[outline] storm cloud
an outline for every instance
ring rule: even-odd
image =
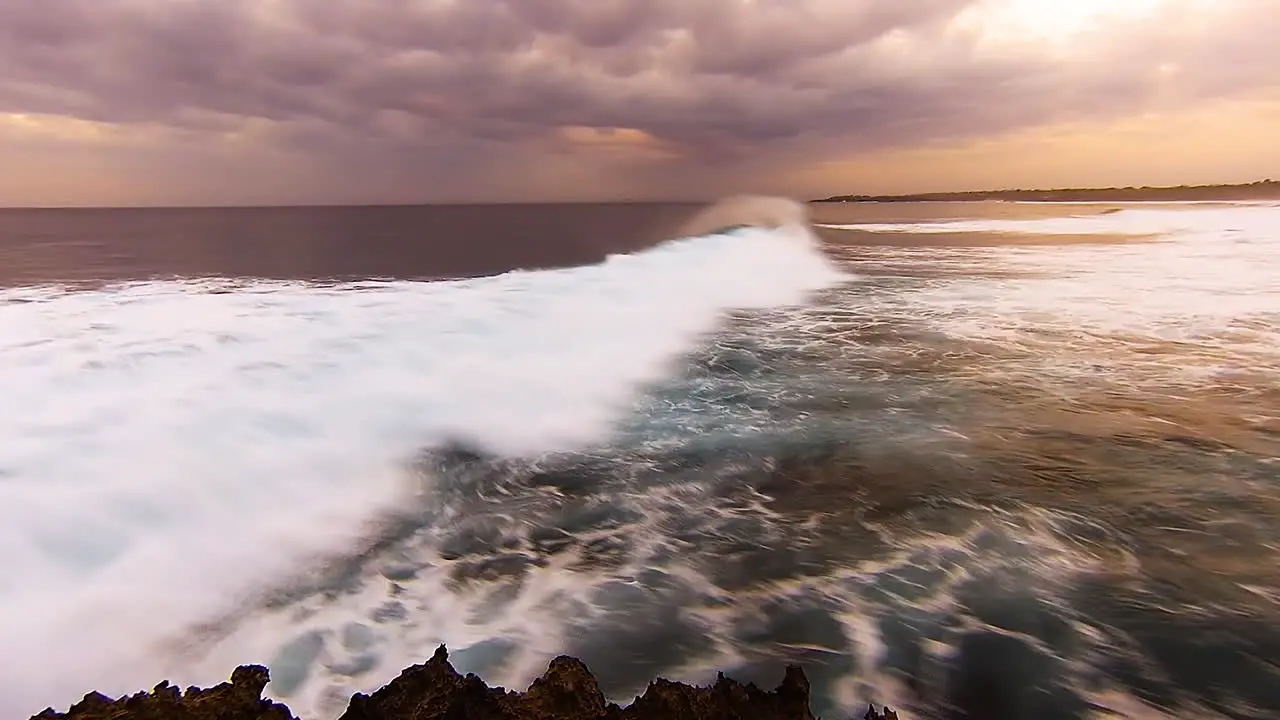
[[[261,152],[306,159],[311,168],[425,186],[467,185],[473,194],[511,194],[540,173],[519,163],[545,163],[572,174],[571,161],[629,175],[622,192],[683,178],[714,184],[789,161],[994,134],[1049,123],[1152,111],[1245,93],[1280,83],[1280,17],[1272,0],[1164,0],[1157,14],[1100,25],[1068,47],[1029,38],[993,38],[983,16],[1005,0],[196,0],[8,0],[0,5],[0,114],[84,121],[113,132],[166,138],[166,153],[185,147],[186,163],[196,162],[201,145],[240,137]],[[297,164],[281,173],[307,176]]]

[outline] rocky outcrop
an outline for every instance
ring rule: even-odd
[[[184,692],[166,682],[162,682],[151,691],[115,700],[96,692],[90,693],[63,714],[47,708],[32,720],[49,720],[67,718],[78,720],[292,720],[294,716],[286,706],[263,699],[261,695],[269,680],[268,670],[260,666],[241,666],[233,672],[230,681],[207,689],[189,688]]]
[[[428,662],[405,669],[394,681],[370,695],[354,694],[341,720],[815,720],[809,710],[809,683],[800,667],[789,666],[779,687],[767,692],[751,684],[743,685],[721,675],[715,684],[700,688],[660,679],[654,682],[626,708],[607,702],[593,675],[581,661],[562,655],[551,662],[546,672],[523,693],[488,687],[477,675],[460,675],[449,663],[446,649],[442,645]],[[48,708],[32,720],[292,720],[293,715],[286,706],[261,698],[268,681],[268,671],[259,665],[236,668],[229,682],[207,689],[189,688],[186,692],[162,682],[153,691],[115,700],[93,692],[63,714]],[[886,708],[883,715],[871,707],[864,720],[896,720],[897,715]]]

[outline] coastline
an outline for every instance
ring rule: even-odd
[[[744,685],[721,674],[713,686],[697,687],[656,678],[645,692],[624,708],[606,700],[590,670],[580,660],[563,655],[552,660],[544,673],[522,693],[489,686],[475,674],[461,675],[449,663],[447,650],[442,644],[427,662],[404,669],[396,679],[369,695],[354,693],[339,720],[425,720],[432,717],[451,720],[715,720],[726,718],[745,720],[815,720],[810,710],[810,684],[801,667],[788,664],[778,688],[767,692],[752,684]],[[271,676],[265,666],[249,665],[236,668],[229,681],[207,689],[188,688],[184,691],[164,681],[147,691],[116,699],[92,691],[64,713],[49,708],[33,716],[33,720],[290,720],[296,717],[286,705],[261,698]],[[898,720],[899,716],[887,707],[881,711],[870,705],[862,720]]]
[[[1280,201],[1280,181],[1268,179],[1247,184],[1084,188],[1020,189],[876,195],[865,194],[837,195],[808,201],[812,203],[883,203],[906,202],[987,202],[991,201],[1057,203],[1090,202],[1207,202]]]

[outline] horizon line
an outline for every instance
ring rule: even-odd
[[[188,204],[98,205],[89,204],[61,205],[0,205],[0,211],[133,210],[242,210],[396,208],[429,207],[572,205],[646,205],[690,205],[714,203],[723,195],[715,198],[655,199],[564,200],[494,200],[395,202],[242,204]],[[1244,188],[1261,185],[1280,185],[1280,180],[1266,178],[1247,182],[1168,185],[1088,186],[1037,188],[1014,188],[971,190],[945,190],[902,193],[853,193],[830,195],[814,199],[792,198],[803,203],[816,203],[831,199],[850,198],[909,198],[927,196],[951,196],[1011,193],[1098,192],[1146,190],[1151,191],[1187,189],[1232,188]]]
[[[822,199],[859,197],[870,198],[909,198],[927,196],[952,196],[1021,193],[1061,193],[1102,192],[1115,191],[1119,192],[1222,189],[1239,189],[1268,185],[1280,185],[1280,181],[1269,177],[1262,179],[1244,182],[1167,185],[1086,186],[1035,188],[1016,188],[1010,187],[998,189],[935,191],[928,191],[905,193],[882,193],[878,194],[856,193],[826,196]]]
[[[79,205],[0,205],[0,211],[107,210],[256,210],[279,209],[334,209],[440,207],[563,205],[648,204],[701,204],[715,202],[715,199],[649,200],[616,200],[554,200],[522,201],[500,200],[396,202],[314,203],[246,204],[186,204],[98,205],[87,204]]]

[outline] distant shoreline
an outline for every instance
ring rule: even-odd
[[[840,195],[809,201],[814,203],[885,202],[965,202],[988,201],[1060,202],[1064,203],[1089,201],[1116,202],[1242,201],[1251,200],[1280,200],[1280,181],[1268,179],[1251,183],[1230,185],[1203,185],[1187,186],[1031,189],[1016,189],[908,194],[904,195]]]

